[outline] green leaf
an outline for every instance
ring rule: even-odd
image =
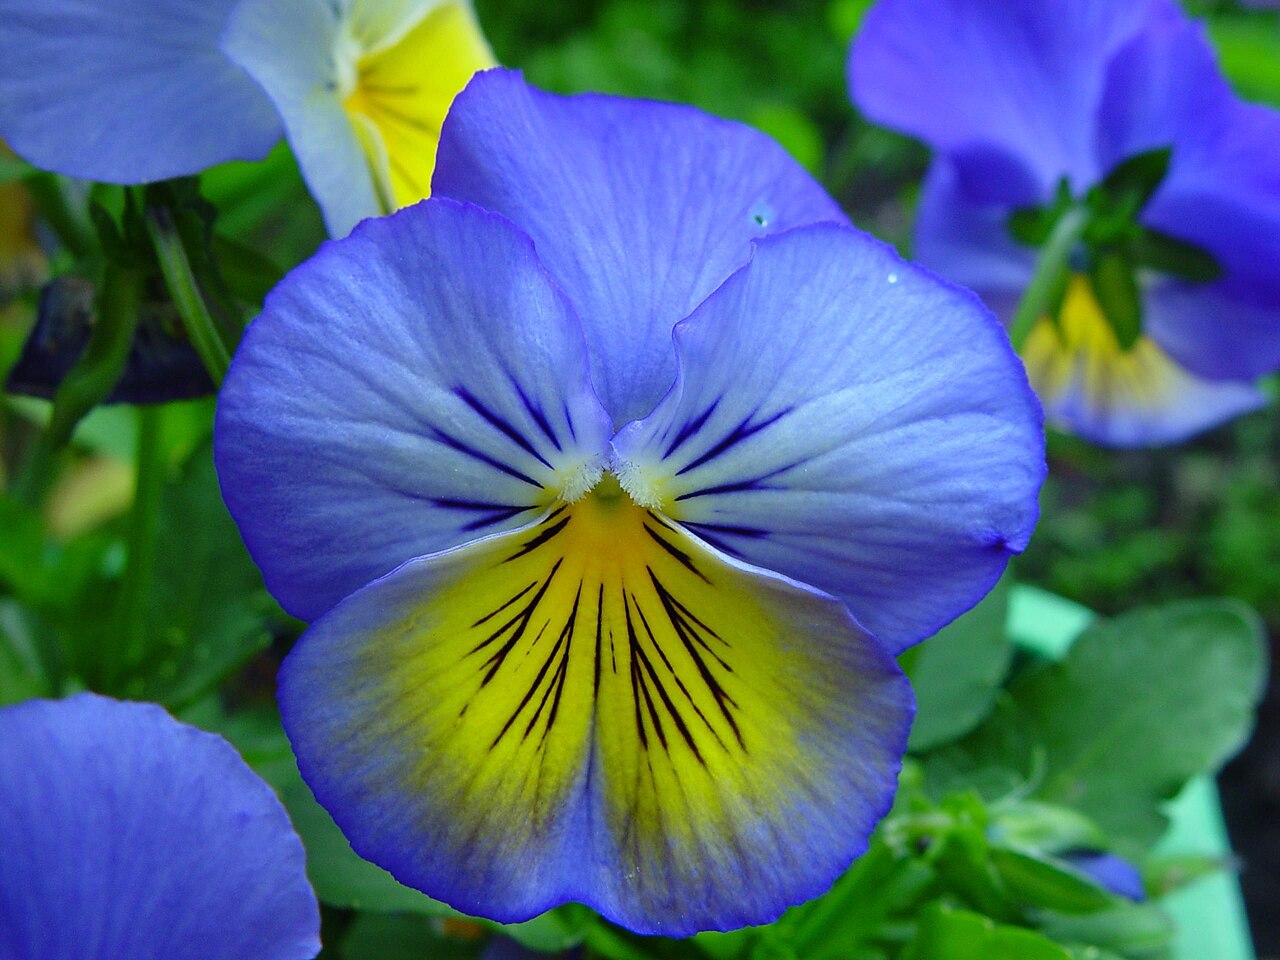
[[[1115,905],[1106,910],[1080,915],[1047,914],[1041,918],[1039,926],[1043,933],[1057,941],[1084,944],[1131,958],[1165,957],[1174,937],[1174,923],[1157,904],[1151,902],[1136,904],[1113,900]]]
[[[1246,99],[1280,106],[1280,71],[1275,67],[1280,61],[1280,31],[1275,30],[1273,21],[1260,20],[1258,14],[1219,15],[1209,18],[1208,27],[1219,55],[1222,69],[1238,92]]]
[[[967,773],[990,768],[1017,770],[1033,781],[1037,798],[1079,810],[1110,835],[1125,855],[1139,853],[1158,838],[1167,824],[1159,805],[1174,796],[1191,777],[1214,771],[1246,741],[1266,673],[1264,637],[1257,615],[1244,605],[1229,601],[1189,601],[1140,610],[1089,626],[1062,660],[1025,675],[1010,685],[1009,701],[979,729],[926,766],[932,785],[941,775],[955,781]]]
[[[1159,272],[1192,282],[1207,283],[1220,279],[1225,272],[1216,257],[1196,245],[1149,228],[1143,228],[1134,242],[1135,257],[1139,265]]]
[[[1004,634],[1008,604],[1008,583],[1003,579],[977,606],[925,642],[903,654],[912,661],[907,670],[917,697],[918,711],[909,742],[912,751],[923,752],[962,736],[977,726],[991,711],[1012,656],[1012,649]]]
[[[1171,147],[1163,147],[1138,154],[1126,159],[1114,167],[1096,188],[1111,205],[1125,208],[1131,214],[1140,211],[1162,182],[1168,171],[1173,151]]]
[[[1020,850],[1008,847],[993,847],[991,851],[992,864],[1007,889],[1027,906],[1058,911],[1071,914],[1092,912],[1106,907],[1113,901],[1113,897],[1096,884],[1060,861],[1029,850]]]
[[[479,956],[484,942],[487,938],[478,936],[469,941],[444,936],[434,928],[430,920],[423,916],[372,914],[365,913],[357,916],[342,938],[339,956],[344,960],[470,960]]]
[[[41,669],[29,613],[18,603],[8,598],[0,598],[0,706],[19,702],[36,696],[50,696],[53,692]]]
[[[902,960],[1072,960],[1063,947],[1035,931],[997,924],[985,916],[938,903],[922,912],[918,933],[902,955]]]
[[[1118,249],[1095,251],[1089,275],[1091,285],[1103,314],[1115,334],[1121,350],[1128,351],[1138,342],[1143,328],[1143,311],[1141,294],[1136,280],[1134,267],[1125,253]]]
[[[0,155],[0,186],[32,177],[40,172],[37,168],[25,161],[15,156],[8,156]]]
[[[262,585],[261,575],[246,552],[238,532],[221,501],[210,445],[206,443],[185,465],[176,481],[166,487],[161,508],[153,587],[147,612],[148,626],[147,652],[140,694],[174,706],[194,700],[268,646],[271,637],[264,625],[280,613]]]
[[[989,833],[994,841],[1012,846],[1054,853],[1075,849],[1105,849],[1107,842],[1105,835],[1091,820],[1071,808],[1032,800],[1021,800],[1002,803],[992,810],[992,825]]]

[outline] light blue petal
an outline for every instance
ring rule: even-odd
[[[896,652],[932,633],[981,599],[1031,534],[1044,464],[1039,407],[999,325],[969,294],[945,285],[870,238],[847,228],[820,224],[759,242],[754,260],[716,291],[676,333],[679,383],[651,416],[624,429],[614,442],[625,486],[662,504],[664,512],[701,536],[750,562],[828,591],[846,602],[856,617]]]
[[[540,257],[573,302],[583,322],[591,355],[593,383],[616,426],[648,413],[671,384],[675,370],[670,344],[671,329],[748,257],[752,239],[805,223],[845,220],[834,202],[781,148],[760,133],[687,107],[596,95],[561,98],[528,87],[515,72],[491,71],[478,75],[457,99],[444,126],[433,184],[434,194],[474,203],[506,215],[534,239]]]
[[[539,264],[529,239],[497,214],[434,199],[385,218],[370,220],[345,240],[330,243],[277,287],[244,337],[220,396],[214,447],[224,496],[270,589],[288,611],[306,620],[316,617],[349,593],[408,560],[531,520],[566,487],[588,482],[607,444],[608,425],[588,384],[585,350],[576,317]]]
[[[349,597],[311,626],[290,654],[281,673],[281,712],[303,775],[361,855],[389,869],[396,878],[468,913],[514,923],[569,900],[579,901],[637,932],[675,936],[771,921],[790,905],[820,894],[864,851],[872,828],[890,807],[913,709],[910,687],[892,659],[832,597],[725,557],[636,505],[593,493],[528,527],[407,564]]]
[[[280,123],[271,104],[256,83],[220,52],[217,40],[235,0],[177,0],[0,0],[0,136],[19,154],[39,167],[72,176],[116,183],[140,183],[196,173],[221,161],[261,159],[281,135]]]
[[[1169,0],[898,0],[881,0],[868,14],[851,50],[849,77],[853,99],[872,121],[912,134],[940,151],[1001,151],[1033,173],[1046,197],[1064,175],[1076,189],[1086,189],[1100,177],[1096,145],[1096,118],[1102,95],[1106,66],[1115,51],[1146,24],[1175,10]]]
[[[224,739],[178,723],[156,705],[126,703],[84,693],[65,701],[28,701],[0,712],[0,956],[25,960],[247,960],[304,960],[319,952],[319,909],[306,877],[304,849],[277,797]]]
[[[275,104],[307,185],[320,206],[331,237],[343,237],[362,219],[382,214],[370,166],[351,120],[342,107],[337,60],[340,33],[343,27],[339,5],[315,0],[240,0],[230,18],[222,42],[227,55],[259,82]]]

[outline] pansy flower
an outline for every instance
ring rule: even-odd
[[[480,73],[457,100],[443,133],[432,199],[356,229],[286,277],[247,332],[221,395],[214,447],[225,498],[271,589],[289,611],[312,622],[281,670],[281,711],[304,776],[358,851],[409,884],[466,912],[514,922],[574,899],[637,931],[675,935],[768,921],[790,904],[820,894],[858,854],[891,800],[914,704],[892,655],[972,606],[1031,532],[1044,461],[1038,408],[999,325],[969,294],[947,286],[847,225],[823,191],[767,137],[684,107],[601,96],[555,97],[527,87],[515,73]]]
[[[224,739],[177,722],[159,707],[82,694],[63,701],[34,700],[0,710],[0,956],[28,960],[95,960],[108,957],[144,960],[304,960],[319,953],[319,908],[306,878],[304,849],[279,800]]]
[[[973,288],[1008,321],[1032,278],[1038,256],[1061,227],[1077,227],[1057,287],[1042,315],[1031,316],[1021,353],[1050,420],[1097,442],[1127,447],[1175,441],[1263,403],[1251,381],[1280,366],[1280,138],[1280,112],[1239,101],[1222,77],[1204,33],[1172,0],[882,0],[869,13],[850,57],[853,98],[870,118],[921,138],[937,151],[921,200],[915,255],[945,276]]]
[[[46,0],[39,4],[0,0],[0,132],[25,159],[49,171],[105,182],[140,183],[193,174],[223,161],[260,159],[285,133],[332,235],[344,235],[358,220],[385,212],[427,195],[438,131],[452,99],[475,70],[494,64],[467,0],[120,0],[105,4],[79,0]]]

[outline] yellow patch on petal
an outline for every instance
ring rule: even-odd
[[[749,830],[751,823],[781,819],[786,798],[805,793],[818,759],[813,718],[849,709],[830,668],[829,632],[815,638],[807,598],[734,566],[661,516],[636,504],[609,474],[581,499],[556,509],[534,528],[481,541],[452,553],[444,578],[414,613],[384,628],[351,680],[359,689],[379,688],[380,729],[391,732],[395,752],[407,761],[401,788],[410,795],[442,797],[472,829],[496,828],[509,816],[535,836],[553,830],[571,792],[595,777],[606,827],[633,872],[660,861],[676,875],[704,870],[708,856],[726,856],[724,839]],[[636,877],[636,883],[659,883],[658,877]]]
[[[1187,375],[1150,337],[1142,336],[1128,351],[1122,348],[1086,277],[1077,274],[1072,277],[1056,324],[1046,316],[1034,327],[1021,351],[1031,385],[1049,410],[1065,402],[1077,402],[1097,411],[1124,410],[1153,413],[1163,410],[1178,395]]]
[[[445,2],[431,8],[425,17],[390,46],[363,55],[357,64],[355,85],[343,102],[371,165],[381,198],[388,211],[413,203],[428,196],[441,127],[452,101],[476,71],[496,65],[493,56],[468,3]]]

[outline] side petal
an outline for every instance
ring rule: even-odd
[[[379,198],[370,163],[353,120],[343,109],[339,71],[340,8],[335,4],[303,0],[240,0],[229,19],[221,42],[227,56],[243,67],[267,92],[283,120],[284,128],[308,188],[319,204],[331,237],[345,236],[360,220],[386,212]]]
[[[677,384],[649,418],[626,427],[613,442],[626,487],[712,543],[750,562],[828,591],[846,602],[855,616],[895,652],[927,636],[980,600],[1031,535],[1044,464],[1039,408],[1001,328],[970,294],[947,286],[864,234],[834,225],[817,225],[759,242],[753,261],[715,292],[675,333],[680,372]]]
[[[444,125],[433,188],[436,194],[472,202],[508,216],[534,239],[541,259],[563,287],[582,317],[591,355],[593,383],[616,425],[648,413],[673,381],[675,369],[669,331],[749,256],[750,241],[766,234],[815,221],[845,221],[836,204],[775,142],[745,126],[717,119],[689,107],[597,95],[558,97],[528,87],[517,73],[490,70],[477,76],[458,98]]]
[[[1001,150],[1023,162],[1039,178],[1042,193],[1049,193],[1063,175],[1077,188],[1088,188],[1099,176],[1095,144],[1095,124],[1108,62],[1118,48],[1148,23],[1172,9],[1168,0],[1134,0],[1120,4],[1107,0],[882,0],[870,10],[851,50],[848,79],[855,104],[872,120],[920,138],[939,150],[948,152],[977,147]]]
[[[287,659],[281,677],[281,712],[305,778],[359,852],[410,885],[469,913],[512,923],[573,899],[634,930],[675,936],[770,921],[789,905],[821,893],[864,849],[872,827],[889,808],[913,707],[910,690],[894,662],[833,598],[719,555],[659,516],[632,503],[608,477],[601,487],[531,526],[410,563],[353,595],[313,625]]]
[[[1142,336],[1131,349],[1123,351],[1084,277],[1074,277],[1055,324],[1046,318],[1033,329],[1022,351],[1028,375],[1043,404],[1048,422],[1095,442],[1116,447],[1142,447],[1176,442],[1265,404],[1265,395],[1246,382],[1201,380],[1181,367],[1149,336]]]
[[[85,693],[64,701],[29,701],[0,711],[0,929],[0,956],[68,960],[115,957],[137,960],[305,960],[319,952],[319,908],[305,875],[305,851],[277,797],[224,739],[178,723],[156,705],[121,702]]]
[[[1222,279],[1207,287],[1182,284],[1169,292],[1175,302],[1155,333],[1189,370],[1208,377],[1250,378],[1280,367],[1280,327],[1273,318],[1280,309],[1280,279],[1273,265],[1280,260],[1280,111],[1239,101],[1223,76],[1202,26],[1185,19],[1146,31],[1118,55],[1110,73],[1101,125],[1104,148],[1116,159],[1161,146],[1173,145],[1169,174],[1142,215],[1145,224],[1209,251],[1225,269]],[[1192,346],[1203,340],[1204,351]],[[1180,309],[1184,301],[1195,305]]]
[[[1255,297],[1233,296],[1231,287],[1221,282],[1205,285],[1168,280],[1153,284],[1148,295],[1147,329],[1150,336],[1177,363],[1196,376],[1212,380],[1248,380],[1274,372],[1280,364],[1280,304],[1259,303]],[[1253,242],[1242,237],[1242,242]]]
[[[277,286],[241,342],[219,399],[214,448],[224,497],[271,591],[289,612],[311,620],[356,589],[405,561],[531,520],[559,495],[577,495],[595,480],[609,427],[588,384],[585,349],[575,316],[538,262],[529,239],[501,217],[447,201],[432,200],[363,225],[344,241],[331,242]]]
[[[218,38],[235,0],[192,3],[175,0],[119,0],[109,3],[86,0],[0,0],[0,134],[18,154],[40,167],[70,176],[115,183],[140,183],[193,174],[222,161],[261,159],[281,135],[280,123],[268,98],[252,79],[219,51]]]

